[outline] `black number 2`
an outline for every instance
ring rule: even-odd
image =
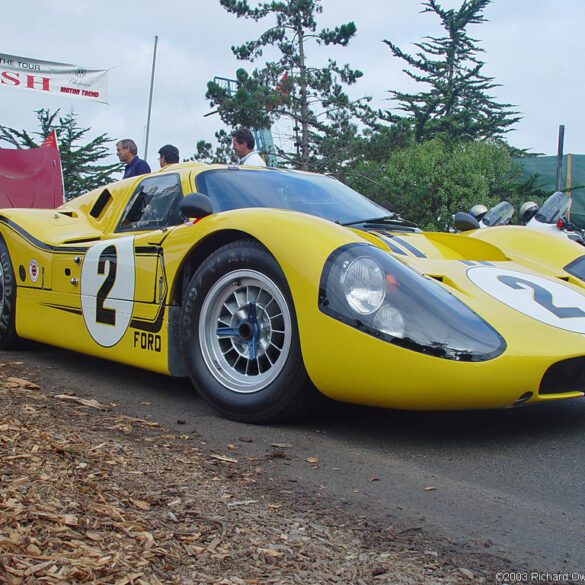
[[[560,319],[585,317],[585,312],[577,307],[559,307],[554,304],[552,294],[545,288],[537,284],[527,280],[513,276],[505,275],[500,275],[497,279],[507,286],[516,290],[528,288],[532,289],[534,296],[534,301],[552,313]]]
[[[108,246],[102,252],[99,258],[97,271],[99,275],[105,274],[106,266],[106,261],[108,266],[108,273],[103,283],[97,292],[96,315],[96,322],[111,325],[115,325],[116,317],[116,310],[104,307],[104,303],[115,282],[117,270],[117,252],[115,246]]]

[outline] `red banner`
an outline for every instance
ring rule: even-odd
[[[54,129],[50,134],[46,136],[41,145],[40,144],[41,148],[53,148],[57,149],[58,148],[57,141],[56,132]]]
[[[0,208],[55,208],[63,203],[63,187],[60,156],[56,143],[55,136],[48,135],[41,148],[25,149],[0,149]]]

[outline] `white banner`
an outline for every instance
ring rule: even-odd
[[[0,87],[12,87],[45,92],[107,103],[107,70],[91,70],[78,66],[51,62],[9,55],[0,53]]]

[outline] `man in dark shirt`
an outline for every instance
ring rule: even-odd
[[[172,145],[168,144],[159,149],[159,163],[161,168],[165,168],[163,167],[180,162],[179,152],[178,148]]]
[[[134,141],[130,139],[122,139],[116,145],[118,159],[122,162],[127,164],[126,165],[123,177],[124,179],[149,173],[152,172],[147,162],[137,156],[137,147]]]

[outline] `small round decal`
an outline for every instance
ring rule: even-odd
[[[585,333],[585,294],[556,281],[534,275],[494,267],[476,266],[467,271],[468,278],[476,285],[491,296],[510,307],[532,318],[557,328],[578,333]]]
[[[38,263],[36,259],[31,259],[29,263],[29,274],[30,280],[34,283],[38,282],[39,274],[39,267]]]

